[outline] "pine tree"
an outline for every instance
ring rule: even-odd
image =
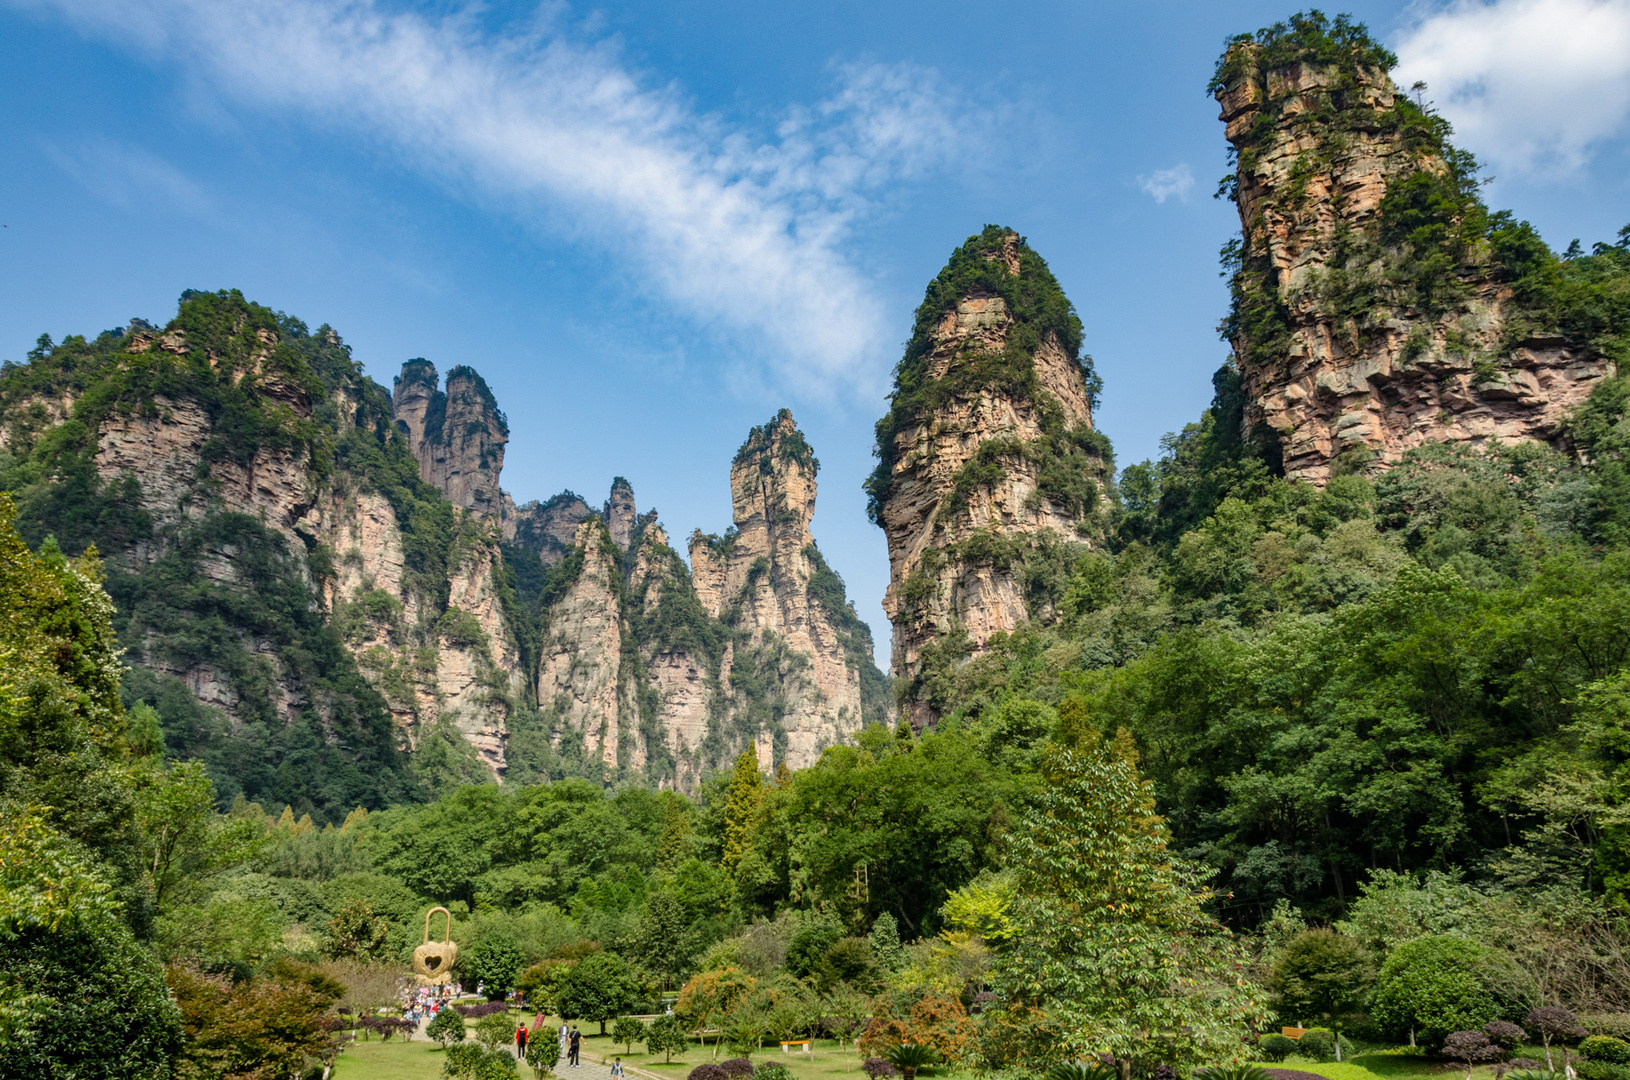
[[[763,798],[763,782],[758,766],[756,751],[750,747],[737,758],[727,796],[725,814],[725,830],[721,863],[726,870],[733,872],[752,844],[753,835],[756,829]]]
[[[867,939],[880,965],[887,971],[896,971],[904,966],[905,954],[899,935],[897,922],[891,913],[885,911],[875,920]]]
[[[658,869],[671,872],[677,868],[690,853],[691,828],[687,804],[680,794],[670,792],[664,794],[663,817],[663,828],[659,839],[656,863]]]

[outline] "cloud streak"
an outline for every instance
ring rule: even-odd
[[[1624,131],[1630,124],[1630,0],[1461,0],[1426,15],[1400,35],[1396,47],[1400,62],[1395,76],[1402,87],[1422,79],[1442,114],[1455,125],[1458,141],[1501,169],[1523,172],[1551,169],[1574,170],[1586,163],[1593,143]]]
[[[1138,177],[1139,186],[1158,203],[1163,204],[1169,197],[1185,201],[1196,183],[1190,167],[1186,162],[1171,168],[1158,170]]]
[[[83,30],[176,64],[232,100],[260,108],[296,112],[395,146],[414,168],[475,189],[530,223],[561,222],[634,266],[662,300],[695,321],[773,355],[776,381],[812,397],[873,382],[887,332],[876,292],[840,246],[886,185],[946,168],[955,102],[931,70],[868,64],[834,69],[838,89],[823,102],[790,111],[773,136],[759,136],[697,113],[673,90],[647,88],[608,46],[572,42],[543,23],[518,36],[493,37],[465,20],[386,11],[365,0],[7,0],[15,6],[61,14]]]

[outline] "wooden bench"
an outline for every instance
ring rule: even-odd
[[[801,1046],[803,1053],[812,1055],[811,1042],[807,1040],[787,1040],[779,1042],[784,1053],[790,1053],[789,1047],[796,1046]]]

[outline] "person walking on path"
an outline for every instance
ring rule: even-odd
[[[518,1026],[515,1035],[515,1041],[517,1049],[517,1057],[524,1060],[526,1055],[529,1032],[523,1024]]]
[[[569,1041],[570,1029],[568,1025],[563,1021],[559,1029],[558,1034],[560,1053],[560,1059],[569,1062]]]
[[[610,1076],[615,1080],[623,1080],[624,1076],[624,1068],[622,1063],[620,1057],[616,1057],[611,1067]]]
[[[575,1067],[580,1066],[580,1049],[581,1035],[579,1029],[574,1025],[571,1030],[569,1038],[569,1053],[568,1064]]]

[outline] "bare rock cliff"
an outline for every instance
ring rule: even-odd
[[[868,483],[873,520],[886,532],[892,573],[883,605],[893,624],[893,672],[908,681],[907,704],[918,727],[935,717],[937,705],[921,696],[928,669],[982,651],[991,636],[1052,615],[1055,587],[1066,577],[1073,551],[1100,538],[1109,461],[1108,444],[1091,426],[1097,381],[1088,358],[1081,355],[1081,324],[1044,261],[1010,230],[990,226],[959,249],[929,288],[896,378],[890,412],[877,426],[879,466]]]
[[[436,367],[422,359],[408,361],[395,381],[392,401],[394,421],[407,438],[424,480],[443,492],[453,503],[482,517],[501,517],[505,500],[499,485],[508,433],[507,421],[482,377],[468,366],[458,365],[448,373],[445,393],[438,389]]]
[[[1388,75],[1391,55],[1362,39],[1342,45],[1339,59],[1298,46],[1297,33],[1313,28],[1306,16],[1300,23],[1236,43],[1224,57],[1213,85],[1238,167],[1232,185],[1242,224],[1231,315],[1225,326],[1246,391],[1246,434],[1281,457],[1286,475],[1323,485],[1337,464],[1353,469],[1394,460],[1406,450],[1429,442],[1558,441],[1561,422],[1613,368],[1602,355],[1516,312],[1497,233],[1478,198],[1474,164],[1447,143],[1447,125],[1397,90]]]
[[[862,672],[870,663],[870,638],[856,639],[858,620],[840,592],[823,591],[836,577],[821,558],[809,528],[815,505],[817,461],[789,411],[783,409],[771,422],[752,431],[731,465],[731,483],[734,529],[722,540],[694,533],[689,546],[697,597],[710,616],[723,619],[739,637],[732,650],[732,668],[746,665],[772,673],[784,716],[771,738],[775,758],[796,769],[812,763],[825,746],[839,743],[863,726]],[[753,707],[740,692],[733,695],[732,711],[742,715]]]

